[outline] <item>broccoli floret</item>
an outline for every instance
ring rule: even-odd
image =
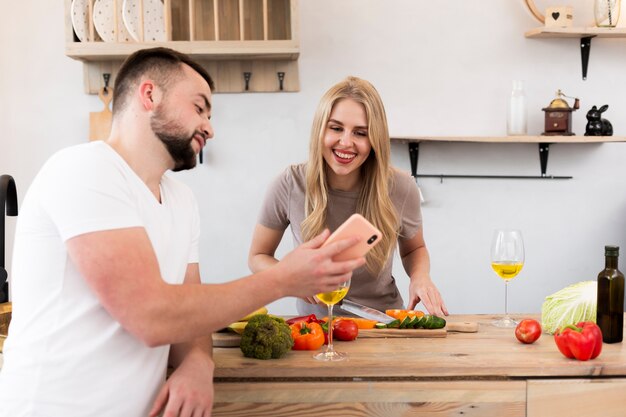
[[[245,357],[261,359],[277,359],[283,356],[290,350],[294,344],[289,327],[282,318],[275,317],[264,314],[259,314],[252,317],[248,322],[244,330],[241,338],[240,347]]]

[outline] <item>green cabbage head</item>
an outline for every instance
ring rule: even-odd
[[[582,321],[591,321],[596,322],[597,294],[597,281],[584,281],[569,286],[547,296],[542,306],[542,327],[544,331],[553,334],[561,327],[571,324],[575,324]]]

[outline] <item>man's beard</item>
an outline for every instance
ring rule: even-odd
[[[154,133],[165,146],[175,163],[173,171],[178,171],[191,169],[196,166],[196,153],[191,145],[195,132],[190,135],[186,132],[184,128],[174,120],[167,120],[162,105],[156,108],[154,114],[151,118],[150,123],[151,128]]]

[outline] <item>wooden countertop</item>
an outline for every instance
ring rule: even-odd
[[[496,315],[455,315],[448,317],[449,321],[479,321],[479,333],[450,333],[444,338],[416,338],[358,339],[352,342],[336,342],[335,349],[349,353],[349,361],[327,363],[312,359],[312,351],[291,351],[283,359],[266,361],[244,358],[239,348],[214,348],[215,381],[230,382],[273,380],[277,381],[338,380],[431,380],[440,378],[451,379],[511,379],[541,377],[571,377],[626,376],[626,349],[623,343],[613,344],[604,344],[602,354],[594,360],[582,362],[565,358],[558,350],[551,335],[543,334],[537,342],[528,346],[518,342],[514,335],[514,329],[499,329],[490,324]],[[515,316],[517,319],[530,317],[538,319],[538,315]]]

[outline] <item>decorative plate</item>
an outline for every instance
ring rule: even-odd
[[[82,42],[87,42],[92,40],[89,37],[89,26],[88,3],[89,0],[73,0],[71,4],[71,18],[74,31],[78,39]]]
[[[164,6],[162,0],[144,0],[142,4],[139,2],[143,0],[123,0],[123,19],[127,29],[131,36],[136,41],[141,42],[140,30],[141,26],[140,11],[141,5],[143,5],[143,42],[161,42],[166,41],[164,14]]]
[[[106,42],[126,42],[131,41],[131,37],[123,23],[123,7],[122,0],[96,0],[93,8],[94,18],[94,25],[96,30],[102,39]],[[117,30],[119,34],[119,39],[116,39],[116,28],[114,16],[115,8],[117,11]],[[114,1],[117,2],[114,7]]]
[[[116,7],[117,5],[117,21],[118,37],[118,42],[131,42],[134,40],[126,27],[124,23],[123,16],[123,0],[116,0],[117,2]]]

